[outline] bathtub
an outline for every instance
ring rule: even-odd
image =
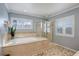
[[[3,55],[5,55],[9,54],[13,56],[13,55],[16,56],[16,55],[21,56],[32,55],[42,53],[46,53],[44,51],[47,49],[49,41],[47,38],[41,37],[23,37],[21,38],[16,38],[11,40],[4,45],[3,46]]]
[[[9,41],[4,44],[3,43],[3,47],[10,46],[23,44],[28,43],[26,44],[39,41],[46,40],[48,40],[46,38],[42,37],[21,37],[19,38],[15,38]]]

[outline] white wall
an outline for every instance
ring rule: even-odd
[[[6,8],[4,4],[0,3],[0,22],[6,20],[8,20],[8,14]],[[3,37],[5,34],[6,32],[7,34],[7,29],[4,28],[3,24],[0,24],[0,32],[1,30],[0,35],[0,55],[3,55],[1,54],[2,52],[1,46],[3,45]],[[5,40],[6,40],[6,39],[5,38]]]

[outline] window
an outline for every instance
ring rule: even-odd
[[[50,22],[47,22],[47,32],[50,32]]]
[[[44,24],[44,32],[47,32],[46,27],[46,21]]]
[[[50,32],[50,22],[46,21],[44,24],[44,32]]]
[[[63,20],[61,19],[57,19],[56,22],[56,34],[61,35],[63,34],[63,26],[64,28],[63,24]]]
[[[33,27],[33,21],[29,19],[19,18],[11,18],[11,24],[14,26],[16,26],[16,29],[27,29],[27,30],[31,29],[32,31]]]
[[[56,25],[55,23],[56,26],[56,30],[55,28],[56,34],[56,35],[69,36],[73,37],[74,35],[74,15],[72,15],[70,16],[65,17],[58,19],[56,19]]]

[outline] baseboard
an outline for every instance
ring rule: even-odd
[[[52,43],[62,47],[72,51],[77,52],[76,50],[69,48],[59,44],[55,43]]]

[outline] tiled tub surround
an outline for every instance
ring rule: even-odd
[[[17,37],[21,37],[19,38],[24,37],[31,37],[29,36],[34,37],[36,37],[37,34],[34,32],[16,32],[15,35],[15,39]],[[7,40],[11,40],[11,35],[9,33],[5,36],[9,35],[8,36]]]

